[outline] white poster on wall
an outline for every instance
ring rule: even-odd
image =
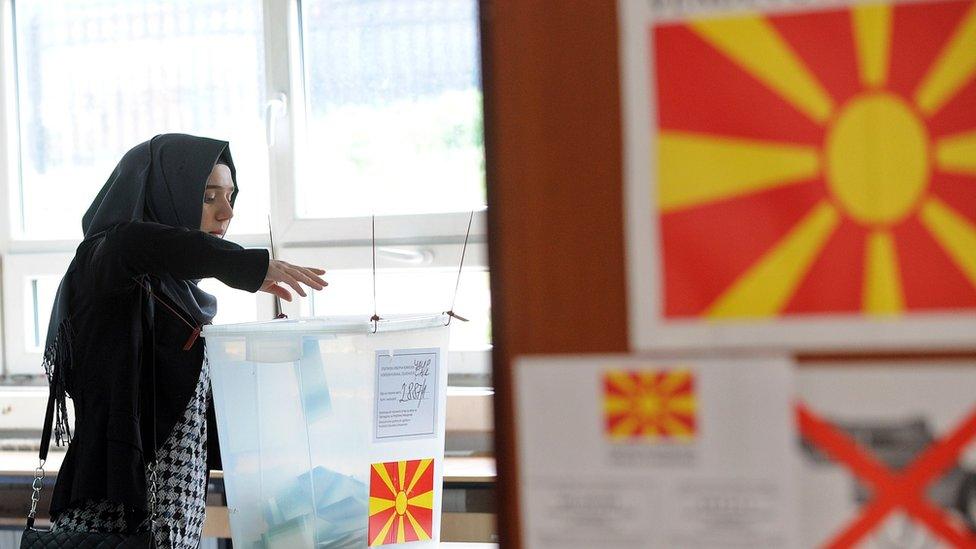
[[[619,15],[630,336],[632,350],[763,347],[768,349],[931,348],[971,345],[976,328],[976,146],[976,4],[971,0],[879,2],[784,0],[618,0]]]
[[[585,357],[535,357],[518,359],[515,371],[517,437],[523,538],[531,549],[705,547],[798,547],[795,478],[795,436],[791,398],[793,387],[791,362],[784,359],[700,360],[645,360],[619,356],[589,356]]]

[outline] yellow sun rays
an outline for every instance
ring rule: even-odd
[[[433,461],[432,459],[423,459],[419,464],[417,470],[416,470],[410,483],[406,490],[408,494],[412,492],[417,483],[422,477]]]
[[[693,414],[697,408],[697,402],[694,396],[688,395],[681,396],[672,397],[669,401],[669,409],[674,412],[685,414]]]
[[[629,394],[634,392],[637,390],[637,386],[632,377],[623,371],[613,371],[608,373],[606,377],[608,381],[619,389],[622,393]]]
[[[691,132],[662,131],[657,144],[658,172],[658,207],[663,214],[806,181],[825,172],[819,148]],[[691,30],[742,69],[814,121],[826,126],[836,108],[829,93],[767,19],[758,14],[740,17],[695,20],[687,24]],[[826,200],[813,207],[787,234],[743,273],[704,312],[715,319],[771,317],[782,311],[840,223],[842,211]],[[930,117],[947,104],[976,73],[976,2],[968,10],[914,91],[914,103],[921,112]],[[873,315],[897,315],[905,309],[899,261],[892,232],[881,226],[872,228],[864,245],[863,312]],[[893,12],[889,3],[855,5],[851,10],[851,22],[857,57],[858,75],[865,90],[880,90],[888,84]],[[953,261],[976,287],[976,226],[932,196],[926,196],[918,213],[921,221]],[[942,138],[935,143],[933,161],[939,170],[976,176],[976,130]],[[634,382],[622,378],[613,382],[626,391]],[[622,421],[617,430],[633,429]]]
[[[976,225],[936,198],[930,198],[925,201],[920,211],[920,220],[933,236],[946,251],[951,259],[960,269],[973,286],[976,287]]]
[[[371,496],[369,499],[369,515],[374,515],[395,506],[395,501],[390,499],[382,498]]]
[[[433,509],[433,491],[428,491],[408,499],[408,505],[429,509]]]
[[[853,32],[859,61],[858,66],[862,84],[868,88],[878,88],[884,86],[887,80],[891,31],[891,7],[886,4],[864,4],[851,7]]]
[[[389,476],[385,466],[380,463],[378,464],[373,464],[372,467],[387,488],[390,492],[390,493],[395,495],[397,492],[393,485],[392,480]]]
[[[706,314],[712,318],[766,317],[775,315],[784,307],[825,244],[840,222],[840,216],[836,208],[828,202],[824,201],[817,205],[792,229],[723,293],[708,310]]]
[[[371,544],[371,546],[378,545],[385,539],[394,521],[398,516],[397,514],[393,513],[381,529]]]
[[[862,297],[864,311],[873,315],[890,315],[902,312],[904,304],[899,266],[894,241],[890,232],[882,230],[875,230],[868,238],[866,249],[864,287]]]
[[[686,425],[679,421],[672,415],[665,415],[662,419],[663,428],[669,435],[678,439],[688,441],[695,433]],[[657,437],[656,433],[649,436]]]
[[[970,8],[921,82],[915,93],[915,102],[924,113],[930,116],[937,112],[976,74],[976,2]]]
[[[748,73],[768,86],[810,118],[821,123],[826,122],[834,108],[833,100],[823,87],[771,24],[761,14],[743,17],[699,20],[690,22],[689,27],[717,50],[723,53]]]
[[[621,414],[627,412],[631,407],[631,403],[630,399],[614,395],[605,397],[604,406],[605,411],[610,414]]]
[[[976,130],[943,138],[936,142],[935,153],[936,164],[941,170],[952,173],[959,173],[976,176]]]
[[[640,425],[640,421],[636,417],[628,416],[612,427],[610,434],[612,438],[619,439],[629,437],[632,433],[636,432]]]
[[[668,373],[658,386],[658,391],[663,394],[672,394],[677,389],[689,381],[691,377],[691,372],[688,370],[675,370]]]
[[[663,213],[811,179],[820,173],[819,153],[814,147],[790,145],[763,141],[713,136],[702,134],[669,131],[660,133],[658,144],[659,172],[659,206]]]
[[[419,523],[413,515],[408,509],[405,514],[410,523],[417,534],[419,538],[419,541],[426,541],[431,539],[423,527]]]

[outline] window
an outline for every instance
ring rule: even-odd
[[[72,253],[32,253],[28,254],[15,254],[4,256],[2,285],[4,290],[3,311],[4,327],[3,331],[6,362],[4,366],[7,375],[39,375],[43,373],[40,363],[53,302],[60,279],[70,262]]]
[[[308,148],[316,153],[298,181],[297,217],[309,218],[464,211],[484,208],[484,162],[477,17],[474,1],[440,0],[376,0],[365,2],[342,0],[309,0],[302,4],[302,28],[307,104]]]
[[[463,359],[452,362],[465,373],[487,375],[490,338],[488,281],[484,225],[485,187],[477,0],[201,0],[190,3],[173,0],[0,0],[4,10],[0,39],[3,62],[0,121],[6,140],[0,152],[0,190],[7,199],[9,222],[0,223],[0,251],[3,263],[3,373],[40,375],[40,353],[54,292],[81,234],[80,217],[125,150],[159,133],[181,132],[230,140],[241,189],[229,238],[249,247],[269,247],[268,215],[272,222],[277,255],[283,259],[328,268],[329,289],[285,306],[289,315],[372,315],[371,239],[374,225],[377,245],[377,293],[379,314],[442,312],[451,306],[461,247],[472,211],[476,211],[455,310],[472,322],[452,322],[452,351]],[[272,318],[272,296],[244,294],[209,279],[200,286],[218,297],[218,324]]]
[[[44,0],[17,0],[15,4],[17,87],[19,126],[19,207],[12,212],[19,225],[12,227],[14,236],[27,239],[80,238],[80,216],[125,151],[159,133],[176,132],[210,136],[230,141],[240,176],[241,196],[233,231],[254,233],[265,227],[268,203],[267,162],[264,128],[263,26],[260,0],[208,0],[191,3],[169,0],[75,0],[53,4]]]

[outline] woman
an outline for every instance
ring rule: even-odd
[[[197,334],[216,314],[216,299],[196,286],[199,279],[212,276],[234,288],[252,292],[261,290],[291,301],[288,286],[304,297],[302,284],[319,291],[327,284],[320,276],[326,271],[270,260],[266,250],[248,250],[222,239],[232,215],[238,189],[234,167],[227,142],[178,134],[166,134],[136,146],[124,156],[83,217],[84,238],[59,287],[50,323],[44,362],[57,401],[58,417],[54,433],[59,443],[71,439],[55,488],[50,510],[55,530],[139,532],[147,530],[149,469],[154,466],[157,483],[157,518],[153,531],[159,547],[197,547],[200,542],[209,469],[218,462],[208,369],[204,365],[204,344]],[[64,394],[71,395],[76,414],[73,437],[66,422]]]

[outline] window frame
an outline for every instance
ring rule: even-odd
[[[369,268],[370,263],[360,263],[364,248],[375,239],[376,247],[396,247],[402,251],[433,250],[432,260],[417,267],[456,266],[471,218],[465,267],[487,268],[486,211],[310,219],[297,217],[296,198],[301,162],[309,157],[305,140],[307,108],[301,34],[301,0],[262,0],[266,105],[264,119],[268,151],[269,210],[277,258],[318,256],[335,257],[337,262],[324,268]],[[14,287],[27,274],[62,274],[79,240],[45,240],[20,237],[12,224],[21,218],[20,133],[16,51],[15,0],[0,0],[0,65],[0,165],[0,195],[7,198],[7,208],[0,208],[0,267],[3,271],[0,304],[4,313],[0,328],[0,387],[13,374],[29,368],[39,369],[40,353],[30,352],[24,345],[25,326],[16,329],[21,313],[18,308],[26,305],[19,296],[24,288]],[[489,351],[452,352],[452,373],[479,376],[490,376]],[[231,235],[232,240],[246,247],[271,247],[269,233]],[[377,257],[378,266],[406,266],[389,258]],[[259,300],[259,315],[269,314],[270,300]],[[291,304],[283,303],[286,312],[297,313]],[[49,258],[66,258],[62,267]],[[47,265],[38,258],[49,257]]]
[[[44,373],[40,368],[42,353],[34,350],[26,344],[28,333],[34,329],[26,320],[29,312],[33,312],[33,307],[28,301],[26,295],[28,291],[27,281],[38,276],[58,276],[64,273],[72,257],[72,253],[23,253],[4,256],[2,283],[4,291],[4,297],[2,306],[4,330],[5,366],[7,374],[16,376],[35,375],[40,376]],[[46,327],[48,319],[39,319]],[[46,330],[41,330],[46,336]]]

